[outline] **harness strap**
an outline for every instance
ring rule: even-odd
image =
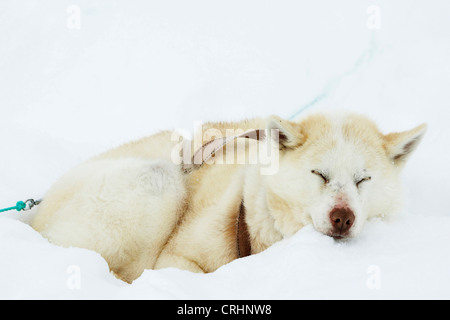
[[[220,150],[230,142],[235,140],[239,138],[246,138],[255,140],[260,141],[265,139],[266,133],[264,129],[256,129],[247,131],[239,135],[230,136],[222,138],[215,139],[208,142],[204,144],[196,151],[191,159],[191,163],[184,163],[183,161],[182,168],[184,173],[188,173],[195,169],[202,167],[205,162],[214,157],[215,153]]]
[[[239,258],[246,257],[251,255],[251,245],[250,236],[247,223],[245,220],[245,215],[246,213],[245,208],[244,201],[242,201],[240,207],[238,217],[236,221],[236,235],[237,253]]]
[[[210,159],[220,150],[230,142],[240,138],[246,138],[260,141],[266,138],[266,133],[264,129],[248,130],[241,134],[212,140],[202,145],[194,154],[191,160],[191,163],[183,163],[182,166],[185,174],[189,173],[195,169],[202,167],[204,163]],[[242,199],[240,206],[238,215],[236,221],[236,249],[238,258],[246,257],[251,255],[251,245],[250,236],[247,223],[245,219],[246,213],[244,202]]]

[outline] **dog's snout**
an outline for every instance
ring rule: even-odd
[[[332,226],[332,230],[331,235],[334,237],[342,237],[347,235],[355,219],[355,216],[352,210],[348,208],[334,208],[330,213],[330,218]]]

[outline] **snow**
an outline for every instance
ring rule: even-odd
[[[405,209],[390,221],[369,221],[358,239],[339,243],[308,226],[260,254],[237,260],[210,274],[202,275],[176,269],[148,270],[130,286],[110,274],[106,262],[95,252],[78,248],[63,248],[50,244],[27,224],[36,211],[0,213],[0,299],[250,299],[450,299],[450,212],[447,198],[450,192],[449,118],[450,114],[450,22],[448,18],[450,4],[447,0],[382,2],[361,0],[308,2],[288,1],[153,1],[75,0],[69,4],[57,0],[20,2],[4,0],[0,5],[0,208],[12,206],[19,200],[41,197],[62,174],[78,163],[113,146],[168,128],[194,129],[194,121],[229,120],[274,114],[289,118],[302,108],[301,115],[320,110],[346,109],[370,115],[384,132],[405,130],[426,121],[429,126],[427,135],[404,170]]]

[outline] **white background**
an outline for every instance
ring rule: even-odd
[[[42,197],[55,180],[76,164],[111,147],[165,129],[182,128],[193,131],[194,121],[229,120],[274,114],[287,118],[322,110],[345,109],[366,114],[376,121],[383,132],[406,130],[426,121],[429,126],[427,135],[404,171],[406,209],[391,223],[373,221],[367,225],[358,239],[344,244],[319,234],[309,227],[261,254],[233,262],[206,276],[173,269],[146,272],[130,286],[110,275],[105,261],[97,254],[84,249],[56,247],[50,244],[26,224],[30,214],[13,212],[0,214],[0,298],[265,298],[278,299],[321,298],[450,298],[450,214],[448,197],[450,193],[450,125],[450,2],[434,0],[256,1],[174,1],[59,1],[22,1],[2,0],[0,6],[0,208],[12,206],[19,200]]]

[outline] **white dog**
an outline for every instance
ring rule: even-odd
[[[203,143],[179,143],[174,132],[166,131],[113,149],[78,166],[61,178],[46,195],[32,224],[34,228],[54,243],[64,246],[77,246],[97,251],[105,258],[113,272],[124,281],[133,282],[145,269],[175,267],[198,272],[210,272],[237,258],[260,252],[283,238],[291,236],[305,225],[313,224],[316,230],[338,239],[358,236],[368,218],[388,216],[398,210],[400,204],[401,186],[399,176],[405,163],[424,135],[427,126],[422,125],[405,132],[383,135],[372,122],[363,116],[352,114],[333,115],[327,114],[315,114],[295,123],[275,117],[249,120],[233,123],[207,123],[199,133]],[[262,157],[252,155],[261,153],[275,155],[271,164],[261,162]],[[196,150],[193,165],[187,161]],[[185,163],[176,160],[173,155],[181,155]],[[280,135],[272,134],[275,128]],[[239,132],[230,137],[230,132]]]

